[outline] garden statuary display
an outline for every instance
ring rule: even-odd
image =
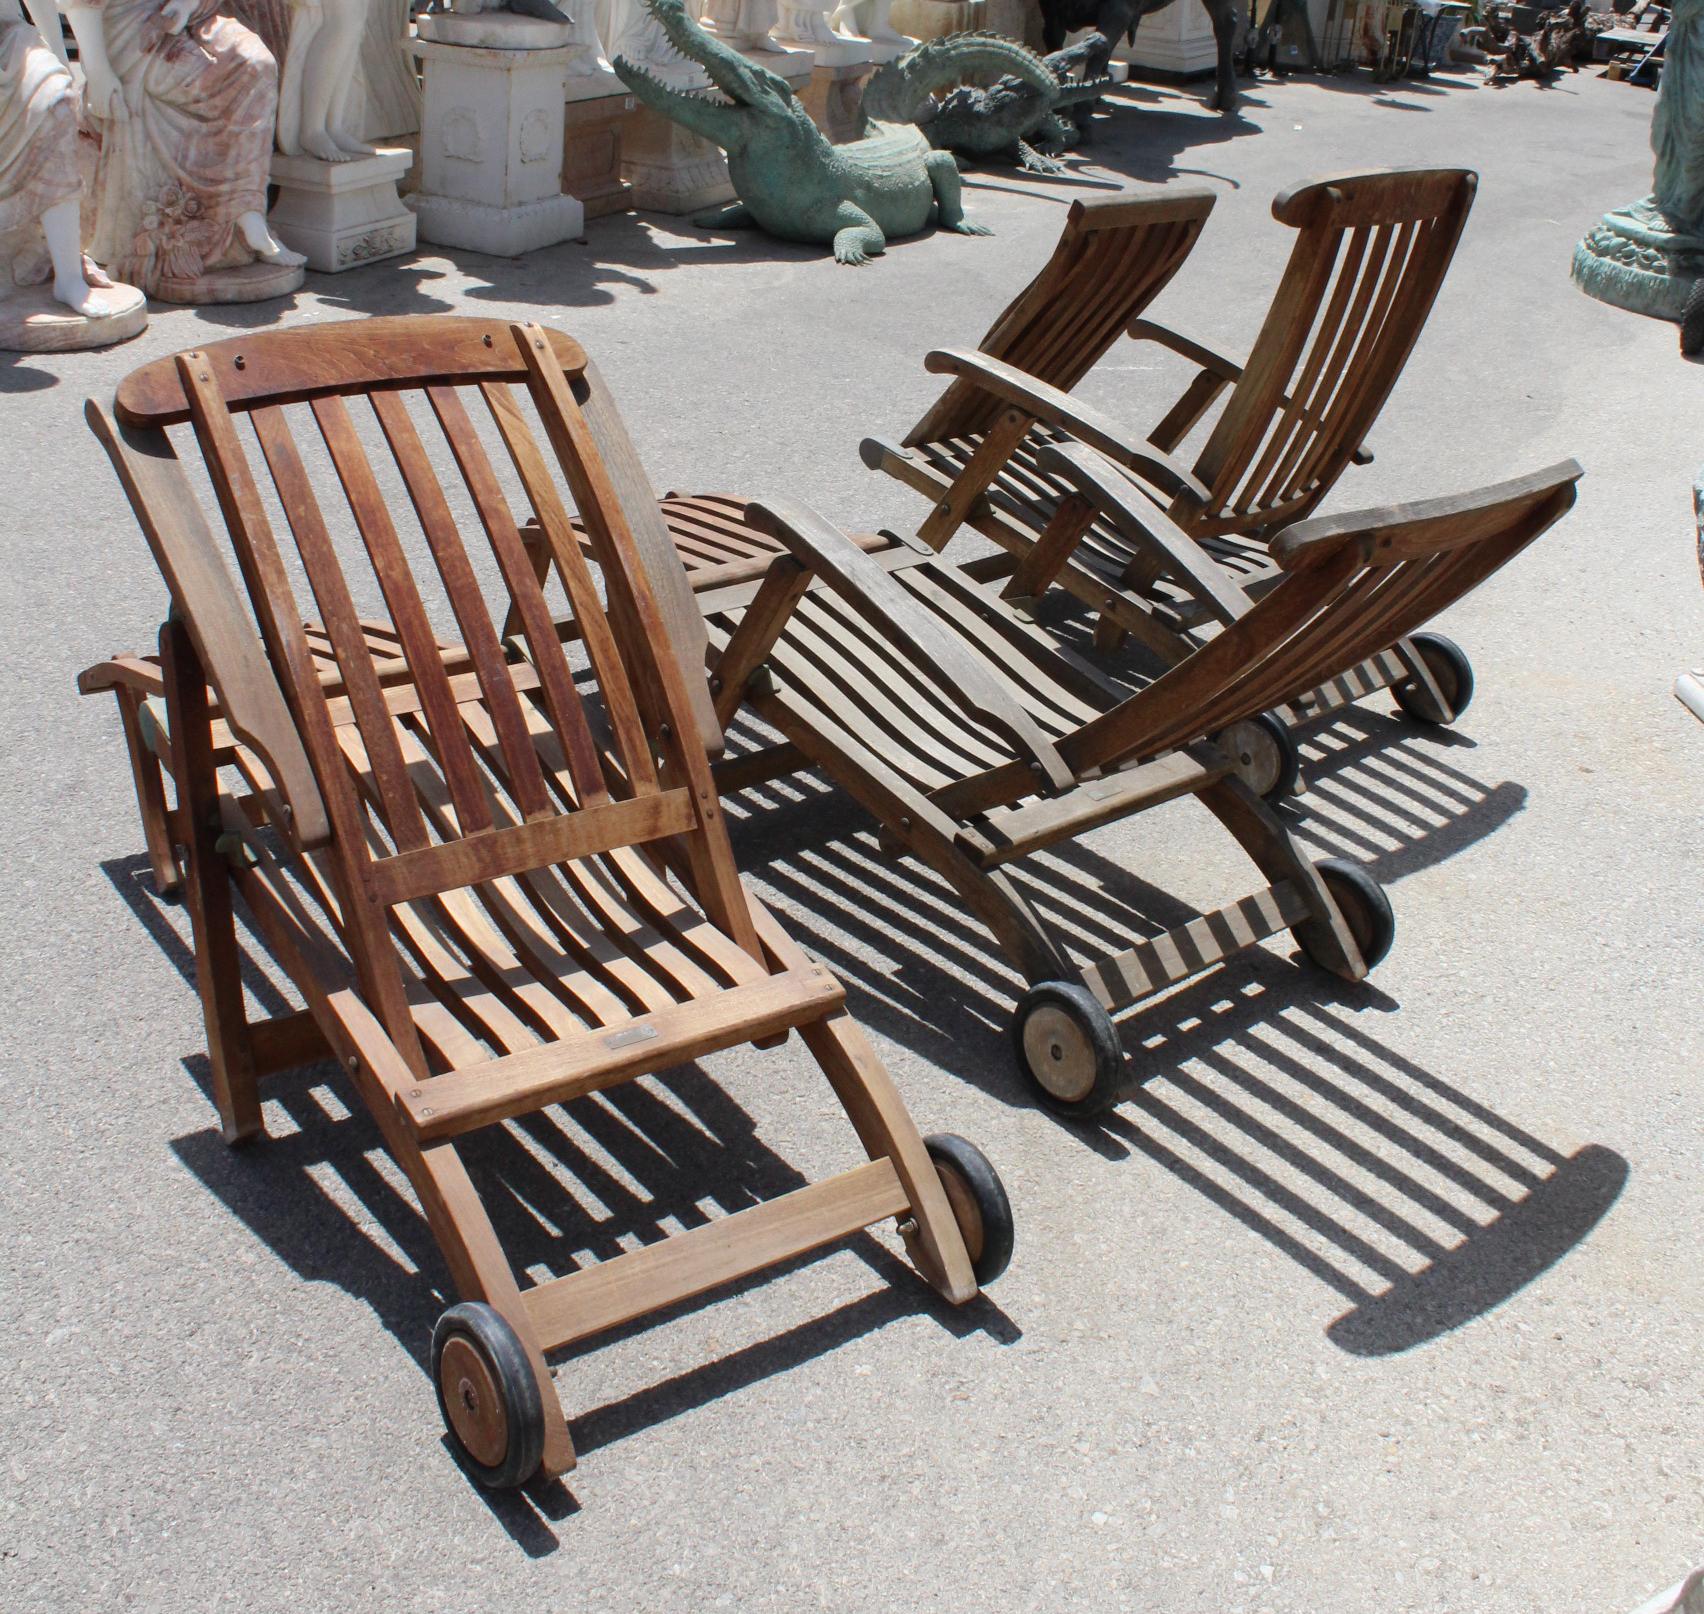
[[[891,19],[892,0],[840,0],[840,4],[829,18],[830,27],[838,33],[859,38],[871,46],[871,60],[879,63],[895,58],[916,45],[918,41],[896,28]]]
[[[719,228],[759,227],[786,241],[831,243],[837,261],[858,266],[884,251],[889,238],[919,233],[936,214],[941,227],[963,234],[984,235],[992,232],[964,219],[957,166],[949,152],[934,150],[917,128],[875,121],[860,140],[832,146],[782,77],[752,63],[703,31],[687,14],[682,0],[645,0],[672,47],[703,67],[726,103],[680,92],[621,55],[614,69],[642,103],[724,149],[738,202],[695,221]],[[969,51],[956,60],[943,84],[956,83],[977,64]]]
[[[265,208],[277,108],[277,63],[254,31],[216,9],[217,0],[79,0],[67,10],[87,82],[87,109],[99,136],[91,254],[109,273],[164,301],[183,303],[245,302],[287,294],[300,286],[305,257],[281,244],[267,224]]]
[[[1060,114],[1061,108],[1093,100],[1111,84],[1110,78],[1080,79],[1072,77],[1095,51],[1093,39],[1042,58],[1019,43],[996,35],[972,33],[928,41],[871,76],[864,93],[865,116],[885,123],[915,123],[935,147],[978,158],[1008,157],[1034,173],[1059,173],[1063,167],[1052,156],[1075,142],[1076,126]],[[987,87],[964,83],[939,98],[935,93],[944,74],[949,82],[964,71],[961,65],[972,54],[982,74],[990,60],[999,59],[1006,72]]]
[[[1689,299],[1704,282],[1704,0],[1678,0],[1672,14],[1652,123],[1651,141],[1656,158],[1652,194],[1606,214],[1575,248],[1572,278],[1590,295],[1635,312],[1682,321]],[[1704,343],[1704,309],[1697,310],[1683,325],[1682,346],[1691,352]]]
[[[306,155],[337,163],[374,155],[376,149],[353,128],[355,78],[360,62],[370,0],[224,0],[225,10],[257,34],[278,64],[278,97],[275,138],[278,151],[287,155]]]
[[[77,91],[67,65],[50,45],[59,35],[58,14],[46,0],[38,0],[51,33],[39,31],[12,0],[0,0],[0,347],[18,351],[58,351],[105,346],[138,334],[147,323],[145,296],[133,286],[116,284],[83,256],[80,229],[81,186],[77,163]]]
[[[1106,73],[1113,49],[1121,36],[1133,41],[1141,17],[1163,10],[1177,0],[1040,0],[1045,47],[1051,52],[1061,49],[1069,33],[1088,28],[1098,32],[1101,41],[1087,64],[1085,76],[1094,78]],[[1233,58],[1237,36],[1237,8],[1235,0],[1201,0],[1212,23],[1217,49],[1216,91],[1210,105],[1223,112],[1235,111],[1238,96]]]

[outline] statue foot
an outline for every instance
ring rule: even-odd
[[[377,146],[342,128],[335,128],[330,131],[333,142],[350,158],[371,157],[378,153]]]
[[[78,276],[54,278],[53,297],[74,313],[91,320],[108,318],[135,305],[135,294],[128,288],[118,289],[103,273],[100,284],[90,284]]]
[[[305,152],[330,162],[343,162],[351,160],[355,154],[344,150],[325,130],[302,134],[301,144]]]
[[[239,219],[239,227],[247,244],[260,261],[284,267],[300,267],[307,262],[305,255],[287,248],[271,232],[259,212],[248,212]]]
[[[975,223],[967,219],[961,219],[945,226],[954,233],[970,236],[991,236],[994,232],[990,227]]]

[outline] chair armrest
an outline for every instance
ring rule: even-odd
[[[232,733],[259,755],[279,792],[287,821],[277,826],[288,841],[308,850],[330,843],[331,831],[326,810],[294,720],[194,494],[163,430],[119,425],[91,400],[85,411],[91,427],[111,459],[166,582]]]
[[[1246,613],[1253,603],[1202,548],[1103,459],[1078,443],[1044,447],[1037,462],[1047,472],[1060,476],[1116,526],[1120,533],[1149,555],[1163,575],[1181,586],[1220,622],[1230,624]]]
[[[903,588],[885,567],[851,543],[831,523],[807,507],[789,500],[755,501],[746,507],[746,524],[782,543],[795,561],[852,604],[908,654],[924,664],[956,693],[967,711],[1009,740],[1050,792],[1070,789],[1076,781],[1054,744],[982,658]]]
[[[1210,502],[1210,492],[1180,461],[1146,441],[1136,439],[1109,417],[1060,390],[984,353],[961,350],[934,350],[925,357],[925,368],[933,373],[948,374],[969,381],[1031,416],[1087,443],[1117,463],[1140,474],[1170,499],[1184,493],[1203,504]]]

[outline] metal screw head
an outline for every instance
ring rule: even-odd
[[[902,1238],[912,1238],[918,1233],[918,1224],[915,1217],[909,1216],[897,1222],[896,1230]]]
[[[234,367],[238,370],[244,370],[246,367],[246,357],[240,354],[234,357]]]

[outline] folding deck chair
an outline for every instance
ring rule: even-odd
[[[1146,439],[1068,395],[1087,368],[1009,348],[998,324],[978,352],[942,350],[928,354],[925,367],[955,379],[900,445],[872,437],[861,446],[864,460],[923,493],[934,506],[916,535],[938,552],[963,524],[993,540],[1003,553],[969,565],[979,578],[1002,577],[1005,597],[1023,605],[1057,583],[1102,616],[1103,644],[1128,632],[1170,664],[1199,644],[1202,630],[1234,621],[1232,598],[1257,597],[1280,578],[1270,545],[1275,533],[1312,513],[1353,459],[1370,459],[1363,445],[1431,310],[1471,205],[1477,177],[1461,170],[1413,170],[1336,176],[1286,190],[1273,202],[1273,216],[1299,234],[1248,362],[1242,366],[1141,316],[1127,322],[1131,338],[1159,343],[1198,367],[1196,378]],[[1300,692],[1282,718],[1303,723],[1384,686],[1420,721],[1452,723],[1472,697],[1471,669],[1460,650],[1438,634],[1386,646],[1321,689]],[[1116,463],[1145,500],[1109,502],[1046,467],[1044,449],[1069,437],[1091,444]],[[1172,454],[1228,389],[1230,396],[1191,466]],[[1265,769],[1294,775],[1294,741],[1276,728]]]
[[[892,1219],[914,1263],[950,1301],[967,1302],[1011,1254],[1011,1213],[992,1167],[962,1138],[921,1139],[880,1061],[845,1010],[841,984],[799,949],[740,885],[708,766],[721,737],[701,672],[683,680],[636,549],[635,531],[669,546],[612,403],[578,344],[540,327],[436,317],[368,320],[241,337],[144,366],[119,385],[114,413],[88,408],[171,591],[159,658],[119,657],[84,674],[80,688],[119,696],[154,868],[187,894],[215,1094],[227,1139],[262,1135],[261,1079],[330,1054],[344,1067],[417,1195],[460,1295],[433,1332],[433,1373],[447,1426],[473,1474],[498,1487],[571,1468],[575,1454],[544,1354]],[[456,1147],[464,1135],[747,1041],[773,1047],[797,1029],[870,1155],[867,1164],[613,1258],[521,1288]],[[308,1007],[251,1024],[239,976],[232,892]],[[213,487],[247,592],[240,595],[167,433],[185,422]],[[522,549],[512,499],[545,532],[560,592],[548,599]],[[501,645],[476,574],[494,562],[527,654]],[[607,607],[576,544],[558,472],[594,541]],[[463,487],[441,484],[428,444],[443,438]],[[290,577],[300,567],[322,626],[307,629]],[[431,597],[454,614],[459,645],[435,638]],[[584,666],[572,671],[552,616],[569,619]],[[356,598],[382,595],[391,626],[359,619]],[[464,536],[451,500],[474,512],[485,548]],[[268,514],[274,495],[288,522],[287,546]],[[381,488],[405,487],[414,521]]]
[[[1354,982],[1379,963],[1395,927],[1383,891],[1356,863],[1332,859],[1310,864],[1281,820],[1241,781],[1227,752],[1205,739],[1290,700],[1405,634],[1490,575],[1570,507],[1579,468],[1571,462],[1467,496],[1299,523],[1272,544],[1280,582],[1149,686],[1132,695],[1059,647],[995,592],[920,546],[869,556],[801,506],[754,502],[745,518],[783,549],[761,581],[698,593],[699,621],[686,575],[654,530],[641,540],[656,588],[672,605],[682,669],[708,665],[718,718],[728,723],[744,700],[781,738],[777,745],[718,765],[728,789],[814,766],[878,819],[885,843],[915,855],[945,879],[1028,982],[1011,1025],[1018,1062],[1045,1105],[1064,1115],[1093,1115],[1118,1099],[1125,1066],[1112,1016],[1286,928],[1313,962]],[[1269,882],[1261,891],[1079,968],[1064,934],[1008,875],[1016,860],[1153,806],[1192,794],[1217,817]],[[1036,463],[1049,475],[1093,467],[1094,451],[1072,443],[1039,450]]]

